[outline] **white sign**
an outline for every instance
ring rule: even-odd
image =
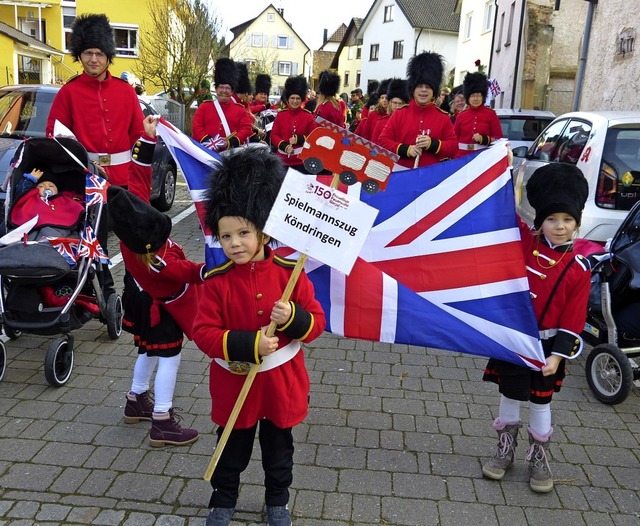
[[[263,231],[280,242],[298,251],[346,274],[350,272],[359,254],[377,215],[378,210],[344,193],[316,181],[315,177],[289,169]]]

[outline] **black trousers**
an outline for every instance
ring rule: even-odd
[[[293,479],[293,456],[294,450],[292,428],[281,429],[268,420],[264,419],[259,422],[259,440],[262,456],[262,463],[265,475],[264,481],[265,487],[265,501],[267,506],[283,506],[287,504],[289,499],[289,488]],[[256,430],[258,425],[245,429],[234,429],[231,433],[211,479],[213,491],[208,507],[235,508],[239,492],[240,475],[247,467],[251,457]],[[223,431],[223,427],[217,429],[218,441]]]

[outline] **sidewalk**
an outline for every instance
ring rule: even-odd
[[[430,349],[344,339],[327,333],[306,348],[307,362],[312,384],[309,417],[295,429],[296,451],[291,506],[295,526],[347,526],[386,525],[431,526],[548,524],[634,526],[640,523],[640,389],[635,388],[624,403],[610,407],[594,400],[584,375],[584,356],[571,365],[562,392],[554,398],[551,456],[556,488],[546,496],[530,492],[525,461],[527,435],[520,430],[517,466],[499,483],[481,477],[480,463],[490,456],[497,440],[491,425],[498,404],[497,388],[480,380],[486,359]],[[128,425],[122,422],[123,403],[130,384],[135,351],[128,333],[111,342],[103,325],[93,321],[75,332],[75,367],[70,380],[63,388],[49,388],[43,373],[44,355],[53,338],[25,335],[7,343],[8,367],[0,388],[0,526],[54,525],[203,526],[211,486],[202,478],[215,445],[208,389],[208,360],[190,341],[184,349],[174,404],[183,408],[184,426],[198,428],[202,438],[189,447],[150,448],[147,423]],[[261,464],[257,442],[252,461],[245,474],[233,525],[265,525]],[[193,214],[174,228],[173,236],[193,259],[202,260],[202,237]],[[122,264],[114,272],[115,283],[122,283]]]

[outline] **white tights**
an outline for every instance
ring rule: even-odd
[[[529,401],[530,421],[529,428],[540,436],[547,436],[551,430],[551,404],[536,404]],[[521,402],[501,395],[499,410],[499,418],[501,422],[507,423],[520,421],[520,414]]]
[[[134,367],[132,386],[131,391],[137,395],[149,390],[151,376],[157,363],[157,369],[154,381],[154,395],[155,401],[154,408],[154,412],[159,413],[168,412],[173,406],[173,396],[177,378],[177,374],[181,359],[181,353],[172,357],[150,357],[145,354],[139,354]]]

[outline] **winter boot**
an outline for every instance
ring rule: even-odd
[[[210,511],[206,520],[205,526],[228,526],[232,519],[235,509],[236,508],[225,508],[213,507]]]
[[[150,445],[153,447],[161,447],[167,445],[174,445],[178,446],[190,444],[196,441],[199,437],[197,429],[182,429],[178,421],[182,419],[176,412],[176,408],[172,408],[169,412],[163,413],[153,413],[152,418],[152,425],[150,433]]]
[[[547,453],[548,447],[553,430],[552,428],[544,437],[539,435],[528,427],[530,447],[526,459],[529,463],[530,488],[535,492],[544,493],[550,492],[554,488],[554,483],[548,462]]]
[[[154,407],[154,402],[148,390],[140,394],[136,394],[130,391],[127,395],[127,399],[124,411],[124,422],[129,424],[136,423],[140,421],[151,421]]]
[[[268,526],[292,526],[292,522],[290,513],[287,506],[267,506],[267,512]]]
[[[498,444],[495,452],[493,458],[483,465],[482,472],[485,477],[494,480],[501,480],[504,476],[507,470],[512,466],[514,459],[515,449],[517,445],[517,437],[521,422],[502,423],[499,418],[494,421],[493,426],[498,434]]]

